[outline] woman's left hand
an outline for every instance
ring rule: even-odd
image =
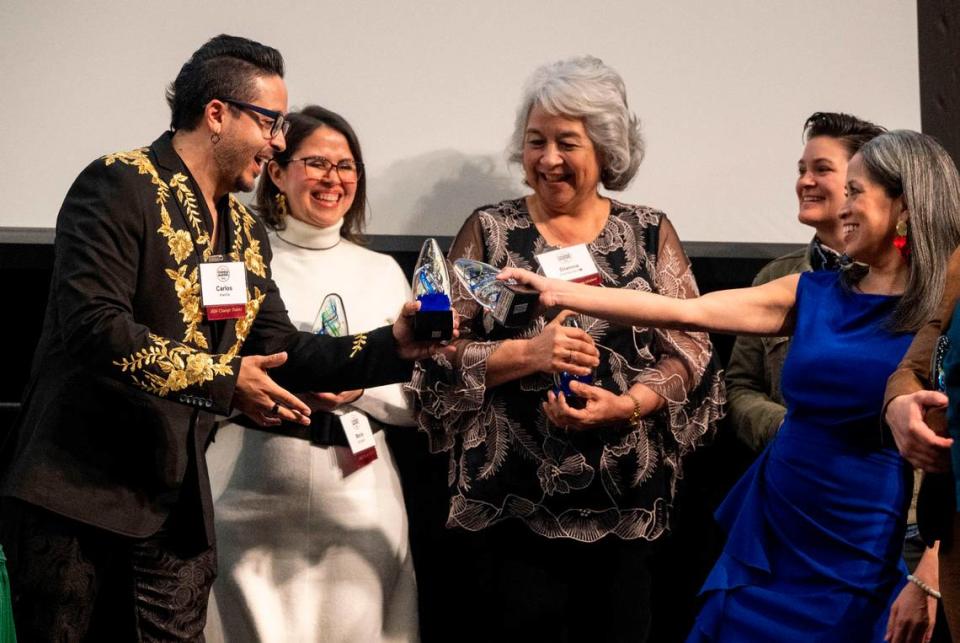
[[[318,410],[330,412],[343,405],[351,403],[363,395],[364,389],[359,389],[333,393],[326,392],[318,393],[310,393],[305,397],[312,410]]]
[[[893,643],[928,643],[932,636],[936,615],[936,599],[929,596],[913,582],[907,582],[894,602],[891,608],[884,640]]]
[[[571,391],[586,402],[584,408],[578,409],[569,406],[565,397],[562,393],[558,395],[551,391],[547,395],[547,401],[543,403],[544,412],[553,424],[572,430],[585,430],[626,423],[634,413],[634,400],[628,395],[617,395],[605,389],[572,380],[570,384]],[[651,405],[649,412],[656,410],[655,405]]]

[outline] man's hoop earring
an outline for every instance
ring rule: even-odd
[[[219,133],[213,133],[210,138],[213,145],[215,145],[219,143],[221,139]]]

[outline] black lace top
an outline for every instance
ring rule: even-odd
[[[441,358],[416,369],[411,387],[417,397],[419,426],[429,434],[433,451],[449,451],[451,501],[448,525],[478,530],[510,517],[519,518],[540,535],[592,542],[612,532],[625,539],[655,539],[664,533],[682,457],[713,430],[725,398],[720,377],[713,365],[711,344],[705,333],[620,326],[601,319],[579,316],[580,325],[593,339],[601,355],[594,383],[619,395],[640,381],[668,400],[662,410],[646,418],[635,431],[628,425],[574,432],[550,424],[540,406],[553,382],[551,374],[539,373],[487,389],[485,385],[486,360],[505,338],[532,338],[541,332],[546,321],[540,316],[529,329],[509,330],[494,325],[455,283],[452,303],[461,315],[461,337],[454,362]],[[653,291],[672,297],[697,297],[697,289],[687,258],[673,228],[663,213],[643,206],[633,206],[611,201],[611,212],[603,230],[587,247],[601,274],[603,286]],[[454,241],[449,258],[470,257],[501,267],[508,265],[538,270],[536,255],[550,248],[529,217],[523,198],[477,209],[468,219]]]

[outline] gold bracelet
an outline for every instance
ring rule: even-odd
[[[634,395],[629,392],[624,394],[631,399],[634,405],[633,411],[628,421],[631,428],[635,429],[640,428],[644,415],[641,403]]]

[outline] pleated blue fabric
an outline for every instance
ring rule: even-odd
[[[802,274],[797,290],[796,330],[784,367],[781,384],[788,411],[779,433],[718,508],[716,519],[728,533],[727,545],[700,592],[705,602],[687,641],[841,641],[845,643],[882,640],[890,605],[906,579],[901,554],[913,472],[892,446],[882,439],[880,416],[885,383],[910,344],[913,334],[891,332],[886,325],[899,298],[858,293],[844,287],[837,272],[814,272]]]

